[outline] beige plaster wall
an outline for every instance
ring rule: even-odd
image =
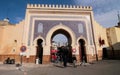
[[[2,41],[0,41],[0,47],[1,45],[0,50],[0,54],[19,54],[20,50],[21,43],[22,39],[22,33],[23,29],[22,26],[24,25],[24,21],[20,22],[21,23],[14,25],[10,25],[8,22],[8,25],[6,25],[2,26],[2,33],[1,31],[2,35],[2,38],[1,36]],[[17,40],[17,42],[14,41]]]
[[[118,27],[111,27],[110,29],[109,27],[109,32],[111,44],[114,48],[114,50],[120,50],[120,28]]]
[[[1,47],[3,34],[4,30],[3,32],[3,26],[0,26],[0,49]]]
[[[120,27],[116,27],[115,30],[116,32],[117,42],[120,42]]]
[[[97,49],[98,50],[102,50],[103,47],[108,47],[108,43],[106,31],[106,28],[103,27],[95,21],[93,22],[94,26],[94,31],[95,41]],[[105,45],[101,46],[100,47],[99,40],[100,36],[102,41],[103,39],[105,41]]]

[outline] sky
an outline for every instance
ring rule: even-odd
[[[17,23],[18,23],[23,20],[24,20],[25,16],[25,13],[27,4],[56,4],[61,5],[59,4],[63,5],[64,4],[69,5],[73,5],[88,6],[92,6],[94,14],[94,17],[97,22],[101,25],[106,28],[116,26],[118,22],[118,10],[120,13],[120,0],[1,0],[0,3],[0,20],[3,20],[5,18],[9,18],[10,22],[14,24]]]

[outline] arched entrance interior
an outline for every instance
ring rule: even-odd
[[[39,64],[42,64],[43,50],[43,49],[42,45],[43,41],[42,39],[38,39],[37,41],[37,45],[36,50],[37,48],[36,57],[38,60],[39,58]]]
[[[54,44],[54,46],[57,46],[53,48],[53,46],[51,46],[51,50],[56,49],[59,51],[61,50],[61,47],[65,46],[64,47],[67,47],[68,48],[68,61],[70,62],[69,58],[72,58],[72,47],[71,48],[72,40],[70,34],[65,30],[64,29],[58,29],[58,30],[56,30],[55,32],[53,32],[52,36],[51,36],[51,43],[53,45]],[[54,39],[57,35],[59,38],[58,39]],[[52,53],[51,53],[51,61],[52,61]],[[68,39],[65,41],[65,39]],[[61,36],[63,36],[62,38]],[[59,35],[59,36],[58,35]],[[64,38],[65,37],[65,38]],[[68,47],[69,47],[69,48]]]
[[[87,62],[86,49],[85,44],[85,40],[84,39],[80,39],[78,42],[79,44],[79,48],[80,60],[80,61],[84,62],[83,61]]]

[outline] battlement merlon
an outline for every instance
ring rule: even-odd
[[[91,11],[92,9],[92,7],[90,6],[82,6],[68,5],[55,5],[41,4],[27,4],[27,8],[29,9],[30,7],[30,9],[39,8],[43,8],[56,9],[74,9],[87,10]]]

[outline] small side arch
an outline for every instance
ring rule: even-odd
[[[45,39],[43,37],[39,36],[36,38],[35,39],[33,42],[33,46],[35,46],[36,48],[37,44],[38,39],[44,40],[43,41],[43,47],[45,44]]]
[[[81,36],[77,39],[77,45],[79,45],[79,40],[82,39],[85,41],[85,46],[89,45],[88,44],[87,39],[86,41],[85,37]]]
[[[80,61],[83,62],[87,62],[87,52],[86,48],[87,42],[85,38],[84,37],[80,37],[77,39],[77,43],[79,47],[79,51]]]

